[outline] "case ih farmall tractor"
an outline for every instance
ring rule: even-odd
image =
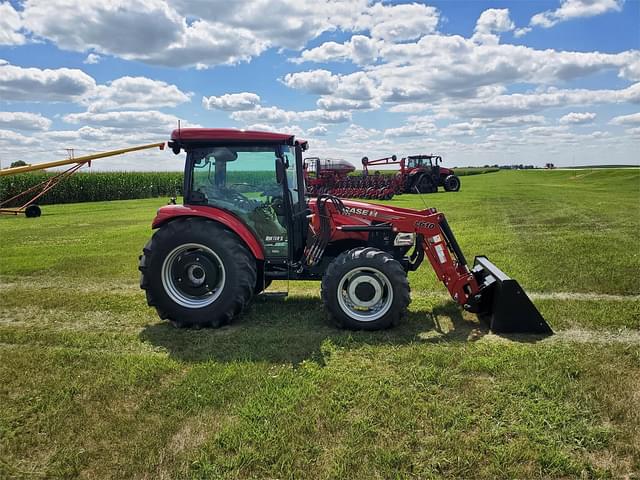
[[[447,191],[452,192],[457,192],[460,188],[460,180],[451,169],[440,166],[442,159],[440,156],[432,155],[419,155],[409,156],[400,160],[394,155],[393,156],[374,160],[370,160],[366,157],[362,157],[363,175],[369,175],[368,168],[375,165],[379,165],[400,164],[400,171],[397,173],[395,181],[398,185],[399,193],[434,193],[438,191],[438,187],[441,186]]]
[[[245,309],[253,297],[267,287],[273,279],[320,280],[322,299],[331,318],[339,326],[351,329],[379,330],[394,325],[403,317],[411,300],[407,272],[418,269],[425,259],[457,303],[467,310],[487,318],[493,332],[516,332],[551,333],[551,329],[516,281],[509,278],[484,257],[476,257],[473,267],[469,265],[444,215],[432,208],[417,210],[345,200],[326,194],[310,199],[305,199],[302,154],[308,144],[286,134],[218,129],[183,129],[174,131],[169,145],[174,153],[186,152],[183,205],[168,205],[160,208],[153,222],[154,233],[140,256],[141,286],[146,292],[148,304],[156,309],[160,317],[182,327],[217,327],[230,321]]]

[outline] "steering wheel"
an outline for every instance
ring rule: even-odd
[[[232,189],[224,187],[216,187],[212,190],[207,189],[207,196],[210,198],[214,198],[232,204],[241,209],[247,211],[253,211],[258,205],[260,203],[250,199],[238,192]]]

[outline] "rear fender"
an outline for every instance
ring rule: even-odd
[[[254,234],[244,222],[236,216],[224,210],[215,207],[207,206],[185,205],[167,205],[158,209],[156,216],[152,223],[152,228],[157,229],[168,222],[177,218],[190,217],[199,217],[211,220],[220,223],[239,236],[257,260],[264,260],[264,252],[262,246]]]

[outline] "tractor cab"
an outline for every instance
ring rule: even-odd
[[[174,131],[169,146],[176,154],[183,150],[186,154],[184,185],[184,205],[216,208],[240,218],[260,243],[267,259],[286,259],[300,254],[303,248],[300,231],[307,228],[300,219],[307,219],[299,213],[306,211],[304,195],[304,181],[300,167],[302,150],[306,148],[306,142],[295,141],[293,136],[282,134],[221,129],[183,129]]]
[[[417,156],[411,156],[407,157],[406,162],[406,167],[409,169],[420,168],[429,169],[434,167],[438,167],[442,160],[440,156],[426,155],[419,155]]]
[[[432,155],[417,155],[406,157],[405,161],[407,173],[406,180],[405,191],[416,191],[420,193],[429,193],[436,192],[438,187],[441,183],[440,177],[441,177],[439,165],[441,161],[441,157]]]

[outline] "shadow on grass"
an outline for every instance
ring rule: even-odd
[[[297,364],[306,360],[314,360],[323,364],[322,348],[326,341],[340,348],[357,348],[374,345],[401,345],[413,343],[450,343],[474,341],[489,333],[488,328],[476,320],[465,319],[459,306],[452,301],[442,302],[429,311],[411,311],[398,326],[384,331],[370,332],[341,330],[329,324],[321,302],[318,298],[289,298],[285,300],[257,299],[246,313],[232,324],[218,329],[176,329],[166,321],[146,326],[140,334],[141,340],[167,350],[173,359],[190,362],[203,362],[213,360],[221,362],[254,361]],[[515,341],[535,342],[539,337],[522,336]]]

